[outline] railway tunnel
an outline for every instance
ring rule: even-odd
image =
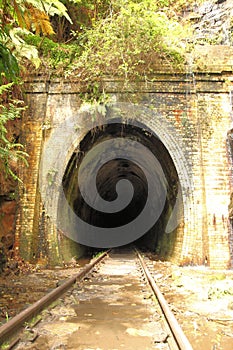
[[[182,220],[183,214],[183,203],[178,190],[180,185],[177,171],[171,156],[163,143],[157,135],[140,123],[136,126],[129,122],[123,124],[118,120],[91,130],[86,134],[73,152],[65,169],[62,180],[62,186],[65,196],[60,196],[58,206],[58,217],[64,233],[75,241],[83,243],[82,236],[90,233],[80,232],[81,228],[78,221],[74,220],[73,216],[80,218],[93,228],[94,239],[84,239],[84,245],[88,246],[89,251],[96,248],[107,248],[113,246],[121,246],[134,242],[135,246],[156,252],[159,256],[167,257],[173,254],[178,232],[177,228]],[[133,160],[123,156],[117,156],[112,146],[110,151],[111,155],[98,170],[96,177],[91,178],[96,181],[96,186],[100,199],[112,204],[118,198],[117,187],[121,180],[128,180],[133,188],[133,194],[131,200],[127,202],[131,194],[127,182],[119,196],[123,195],[124,207],[117,211],[107,210],[98,210],[98,195],[94,202],[94,206],[87,203],[80,189],[80,184],[84,179],[80,178],[80,168],[86,154],[90,154],[87,164],[87,172],[92,171],[88,168],[99,157],[105,158],[102,148],[98,146],[110,140],[110,146],[115,139],[126,140],[142,145],[143,149],[134,150],[136,157],[141,157],[147,162],[146,167],[150,174],[145,173],[140,165],[140,160],[138,163]],[[131,232],[121,231],[121,226],[126,227],[136,220],[145,209],[150,212],[148,216],[144,217],[143,222],[138,224],[142,231],[136,232],[138,227],[130,228]],[[97,228],[105,228],[105,237],[99,238]],[[116,230],[117,237],[106,239],[112,230]],[[152,203],[148,208],[147,203],[149,196],[153,196]],[[153,182],[154,190],[149,187],[148,181]],[[151,163],[154,158],[157,162],[154,168]],[[145,150],[150,152],[152,159],[145,154]],[[64,205],[64,201],[68,202],[68,207]],[[86,177],[85,170],[82,177]]]
[[[30,170],[21,168],[21,177],[27,185],[19,190],[20,202],[16,223],[16,248],[20,256],[27,261],[35,261],[42,256],[52,265],[58,265],[71,260],[73,256],[80,257],[85,250],[79,240],[74,241],[75,235],[80,233],[80,225],[75,218],[80,216],[84,222],[95,228],[96,232],[100,228],[113,232],[115,228],[126,226],[142,214],[147,204],[148,192],[147,175],[144,170],[149,170],[149,160],[143,170],[138,163],[119,155],[107,159],[104,151],[102,159],[106,160],[98,170],[96,177],[97,195],[91,195],[92,203],[86,203],[86,199],[81,194],[78,172],[90,151],[90,163],[96,164],[96,156],[101,154],[98,150],[102,143],[112,142],[114,138],[121,136],[126,140],[137,142],[150,151],[162,169],[149,172],[149,178],[154,180],[159,189],[155,189],[150,210],[156,217],[154,224],[147,226],[142,235],[134,235],[134,228],[130,240],[178,263],[186,261],[202,265],[207,256],[210,266],[225,268],[232,265],[232,234],[228,224],[228,206],[232,188],[232,177],[229,169],[231,165],[226,148],[226,135],[231,128],[232,118],[229,91],[232,87],[228,80],[228,72],[232,70],[227,58],[225,62],[215,66],[211,60],[210,69],[195,73],[195,87],[185,73],[175,75],[163,68],[150,82],[134,82],[130,91],[117,80],[106,79],[103,83],[104,91],[109,94],[111,103],[103,105],[81,103],[79,79],[72,81],[51,80],[42,82],[40,78],[27,81],[25,89],[30,113],[25,114],[25,120],[22,135],[28,148]],[[120,204],[118,193],[123,194],[124,207],[120,205],[116,211],[98,209],[99,205],[108,202],[111,208]],[[215,48],[209,56],[209,48],[201,53],[202,57],[217,57]],[[149,159],[140,151],[140,161]],[[92,233],[96,235],[100,248],[102,244],[97,232]],[[81,180],[88,176],[88,171],[84,172]],[[161,212],[156,209],[156,204],[163,208]],[[223,57],[228,57],[229,47]],[[161,173],[164,180],[158,182]],[[165,200],[160,197],[165,191]],[[93,247],[90,241],[87,247]],[[118,246],[125,243],[120,241]]]

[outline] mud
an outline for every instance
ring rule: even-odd
[[[96,281],[97,271],[92,272],[84,282],[77,285],[73,292],[68,295],[68,299],[63,299],[53,308],[49,312],[45,312],[47,321],[40,324],[39,336],[35,342],[23,345],[23,349],[45,350],[50,349],[102,349],[152,349],[156,348],[165,349],[163,341],[166,335],[156,324],[158,314],[154,303],[154,299],[146,287],[145,281],[138,275],[138,271],[134,264],[127,265],[122,255],[112,263],[111,268],[102,266],[101,274]],[[159,286],[165,295],[171,308],[195,350],[233,350],[233,270],[217,271],[211,270],[207,267],[190,266],[182,267],[166,262],[158,261],[155,256],[150,255],[154,276]],[[56,287],[58,282],[80,271],[80,266],[77,267],[51,270],[47,269],[40,269],[24,274],[0,277],[0,299],[1,321],[3,322],[42,296],[49,290]],[[127,284],[123,279],[127,276]],[[159,343],[154,342],[157,338]]]
[[[30,349],[39,350],[42,343],[45,350],[52,349],[83,350],[99,349],[104,350],[110,350],[122,349],[133,350],[168,349],[168,345],[164,341],[167,335],[161,324],[161,316],[150,289],[143,279],[139,268],[132,254],[120,254],[109,257],[110,263],[102,264],[99,268],[100,274],[92,274],[81,283],[76,286],[69,294],[57,307],[50,311],[50,316],[43,320],[40,324],[37,330],[40,335],[38,339],[32,344],[25,343],[17,347],[18,350],[29,350]]]

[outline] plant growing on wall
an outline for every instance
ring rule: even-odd
[[[5,175],[13,177],[13,179],[21,181],[18,176],[16,170],[18,163],[23,163],[27,165],[27,154],[24,150],[23,145],[16,140],[13,136],[9,137],[7,127],[8,122],[16,119],[21,117],[21,113],[25,110],[25,108],[22,101],[14,99],[9,99],[10,93],[11,88],[12,90],[13,83],[9,83],[1,86],[0,89],[0,167],[2,171],[4,171]],[[4,101],[4,93],[7,97],[7,101]]]
[[[30,60],[37,69],[40,64],[40,60],[37,48],[33,45],[26,43],[23,36],[34,33],[44,36],[52,36],[54,32],[49,18],[54,15],[65,16],[70,22],[71,20],[67,13],[66,8],[63,3],[58,0],[0,0],[0,82],[2,85],[0,88],[0,167],[6,176],[11,176],[15,180],[20,180],[17,174],[17,168],[19,162],[27,164],[27,155],[22,144],[17,141],[13,136],[10,136],[8,131],[9,123],[21,117],[22,112],[26,109],[23,102],[13,96],[12,91],[13,87],[20,82],[20,62],[25,58]]]
[[[77,76],[81,78],[87,92],[86,98],[99,100],[102,101],[101,94],[101,79],[106,76],[117,77],[121,77],[127,85],[129,81],[142,80],[147,80],[149,76],[159,69],[161,64],[166,64],[176,69],[184,64],[184,55],[186,48],[186,40],[190,33],[188,27],[180,24],[175,18],[171,18],[163,8],[163,1],[151,1],[147,0],[141,1],[117,1],[113,0],[111,3],[111,11],[106,17],[94,22],[92,28],[87,28],[84,34],[79,37],[79,44],[82,48],[81,56],[70,66],[65,75]],[[99,86],[99,93],[96,92]]]

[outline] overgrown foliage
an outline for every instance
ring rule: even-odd
[[[43,66],[48,71],[49,68],[51,74],[53,74],[55,71],[57,75],[64,75],[64,71],[69,67],[70,67],[73,62],[79,58],[81,53],[81,49],[79,45],[73,44],[68,45],[61,43],[57,43],[49,38],[45,37],[42,38],[37,35],[29,34],[25,36],[25,40],[28,45],[37,47],[38,54],[41,59],[41,64],[40,69],[43,73]]]
[[[25,107],[23,101],[16,99],[11,98],[11,92],[14,84],[12,83],[1,85],[0,90],[0,169],[4,172],[6,176],[11,176],[15,180],[20,180],[17,174],[18,163],[23,163],[27,165],[27,155],[22,144],[18,142],[17,138],[13,135],[9,135],[8,129],[7,127],[9,122],[21,117],[21,113],[25,110]]]
[[[180,20],[185,10],[204,0],[38,0],[0,0],[0,82],[4,84],[0,93],[8,94],[11,86],[6,83],[19,82],[20,67],[28,67],[23,72],[27,75],[30,70],[35,75],[35,67],[39,73],[43,73],[43,69],[51,75],[55,74],[61,76],[78,77],[88,94],[83,97],[89,100],[102,102],[105,97],[100,88],[102,78],[107,75],[121,77],[127,84],[130,80],[141,79],[147,79],[149,75],[157,71],[162,63],[176,69],[184,65],[188,39],[191,35],[190,28]],[[18,118],[23,108],[18,100],[12,100],[9,94],[7,103],[1,99],[0,112],[0,119],[1,147],[0,158],[6,166],[6,173],[16,176],[10,165],[11,156],[25,159],[25,155],[20,144],[12,142],[7,138],[7,122]],[[24,64],[31,61],[32,66]]]
[[[103,74],[112,74],[125,77],[127,79],[130,75],[141,74],[150,74],[156,66],[156,61],[160,58],[173,62],[180,63],[184,52],[187,34],[186,28],[173,19],[169,19],[165,12],[161,12],[155,2],[148,1],[138,2],[130,2],[125,5],[125,1],[117,1],[114,5],[112,14],[103,20],[97,21],[92,28],[86,31],[86,35],[82,39],[81,44],[84,48],[82,55],[74,68],[81,73],[85,71],[88,76],[100,76]]]
[[[54,34],[50,20],[50,16],[56,15],[65,16],[67,20],[72,21],[67,13],[66,8],[63,3],[58,0],[26,0],[0,0],[0,83],[3,84],[0,88],[0,167],[7,177],[9,175],[15,180],[19,180],[16,169],[19,162],[27,163],[27,153],[25,152],[22,144],[16,141],[12,135],[10,136],[8,131],[9,123],[21,117],[21,113],[25,109],[23,102],[12,96],[12,91],[13,85],[20,82],[19,73],[19,68],[22,58],[26,58],[32,62],[37,69],[40,65],[40,60],[36,46],[27,44],[22,37],[31,33],[50,36]]]
[[[50,21],[50,17],[55,15],[64,16],[67,20],[71,22],[70,18],[63,3],[58,0],[26,0],[0,0],[0,37],[1,43],[0,50],[0,76],[5,75],[9,81],[15,80],[15,78],[18,74],[17,60],[19,61],[24,57],[33,62],[37,69],[40,64],[40,60],[38,56],[38,52],[35,46],[27,44],[23,38],[23,36],[28,35],[30,32],[38,35],[49,36],[54,35],[54,31]]]
[[[34,63],[37,69],[40,65],[41,61],[46,68],[56,70],[60,76],[62,70],[70,75],[78,75],[90,81],[105,74],[113,74],[127,78],[141,74],[148,74],[156,68],[156,62],[159,58],[171,63],[178,65],[183,61],[186,44],[186,39],[190,34],[186,25],[180,23],[179,19],[185,8],[190,7],[199,2],[192,0],[187,1],[181,0],[102,0],[62,0],[63,4],[58,0],[29,0],[25,2],[21,0],[0,0],[6,4],[3,11],[2,21],[7,27],[5,18],[14,18],[15,25],[9,29],[7,35],[11,42],[6,45],[17,58],[25,57]]]
[[[171,8],[168,11],[169,1],[165,0],[149,1],[151,0],[135,1],[112,0],[111,2],[107,1],[101,3],[103,12],[99,13],[97,9],[97,4],[88,7],[88,1],[85,2],[86,9],[88,14],[93,13],[93,18],[81,25],[76,31],[72,31],[72,36],[69,44],[54,43],[51,39],[41,39],[37,36],[26,36],[25,39],[28,44],[34,44],[38,49],[43,59],[43,63],[50,68],[55,68],[61,75],[61,70],[57,70],[58,67],[63,69],[63,73],[67,76],[80,77],[85,84],[92,84],[105,75],[109,74],[124,77],[126,80],[130,78],[144,77],[155,71],[161,63],[161,61],[174,65],[177,67],[184,62],[184,54],[186,47],[186,39],[190,34],[188,27],[179,23],[175,15],[170,15]],[[76,4],[80,5],[83,12],[84,1],[80,1],[76,0]]]
[[[0,54],[1,58],[0,65],[0,72],[3,73],[8,80],[13,80],[19,73],[19,68],[18,63],[15,57],[7,47],[1,43],[0,44]],[[2,80],[0,75],[0,81]]]

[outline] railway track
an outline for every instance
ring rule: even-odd
[[[192,347],[169,308],[163,296],[159,290],[150,272],[150,266],[138,251],[124,248],[125,249],[116,249],[102,255],[86,267],[77,275],[67,281],[11,320],[0,328],[0,344],[10,336],[12,337],[8,349],[13,348],[19,350],[54,350],[58,349],[77,350],[117,350],[121,349],[136,350],[162,349],[167,350],[191,350]],[[25,322],[43,310],[42,315],[34,319],[25,326]],[[23,324],[24,332],[15,333]],[[55,304],[48,308],[46,307],[56,300]]]

